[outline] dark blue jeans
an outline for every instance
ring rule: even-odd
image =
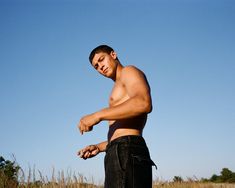
[[[132,136],[126,136],[120,137],[112,141],[108,144],[106,149],[105,164],[105,188],[152,188],[152,165],[156,166],[150,157],[148,148],[143,137],[141,136],[136,136],[130,135]]]

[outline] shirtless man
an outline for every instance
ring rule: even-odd
[[[90,54],[89,59],[93,67],[102,75],[113,80],[114,84],[109,100],[109,107],[100,110],[94,113],[85,116],[81,118],[78,127],[81,133],[92,131],[92,128],[100,122],[105,120],[109,122],[108,140],[95,145],[90,145],[79,151],[78,154],[81,158],[85,159],[93,157],[102,152],[106,152],[105,159],[105,188],[152,188],[152,165],[155,165],[150,157],[149,152],[143,137],[142,134],[147,118],[147,114],[151,112],[152,108],[150,89],[146,78],[143,72],[133,66],[123,66],[120,62],[115,51],[110,47],[106,45],[97,46]]]

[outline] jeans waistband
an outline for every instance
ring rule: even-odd
[[[126,136],[122,136],[115,139],[108,143],[107,148],[106,146],[106,151],[111,147],[115,145],[120,143],[133,144],[142,145],[146,145],[145,141],[143,137],[138,135],[130,135]]]

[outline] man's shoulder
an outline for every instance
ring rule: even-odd
[[[127,65],[129,66],[125,66],[122,70],[122,75],[129,74],[134,74],[139,73],[143,74],[143,73],[140,69],[133,65]]]
[[[132,65],[127,65],[129,66],[125,66],[122,70],[121,75],[121,81],[124,82],[128,82],[132,80],[136,80],[143,79],[145,76],[143,72],[139,69],[136,67]]]

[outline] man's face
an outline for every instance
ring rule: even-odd
[[[98,72],[104,76],[109,78],[113,78],[115,74],[117,63],[115,61],[116,57],[117,57],[115,52],[111,52],[110,54],[103,52],[99,52],[101,53],[96,53],[92,61],[92,65]]]

